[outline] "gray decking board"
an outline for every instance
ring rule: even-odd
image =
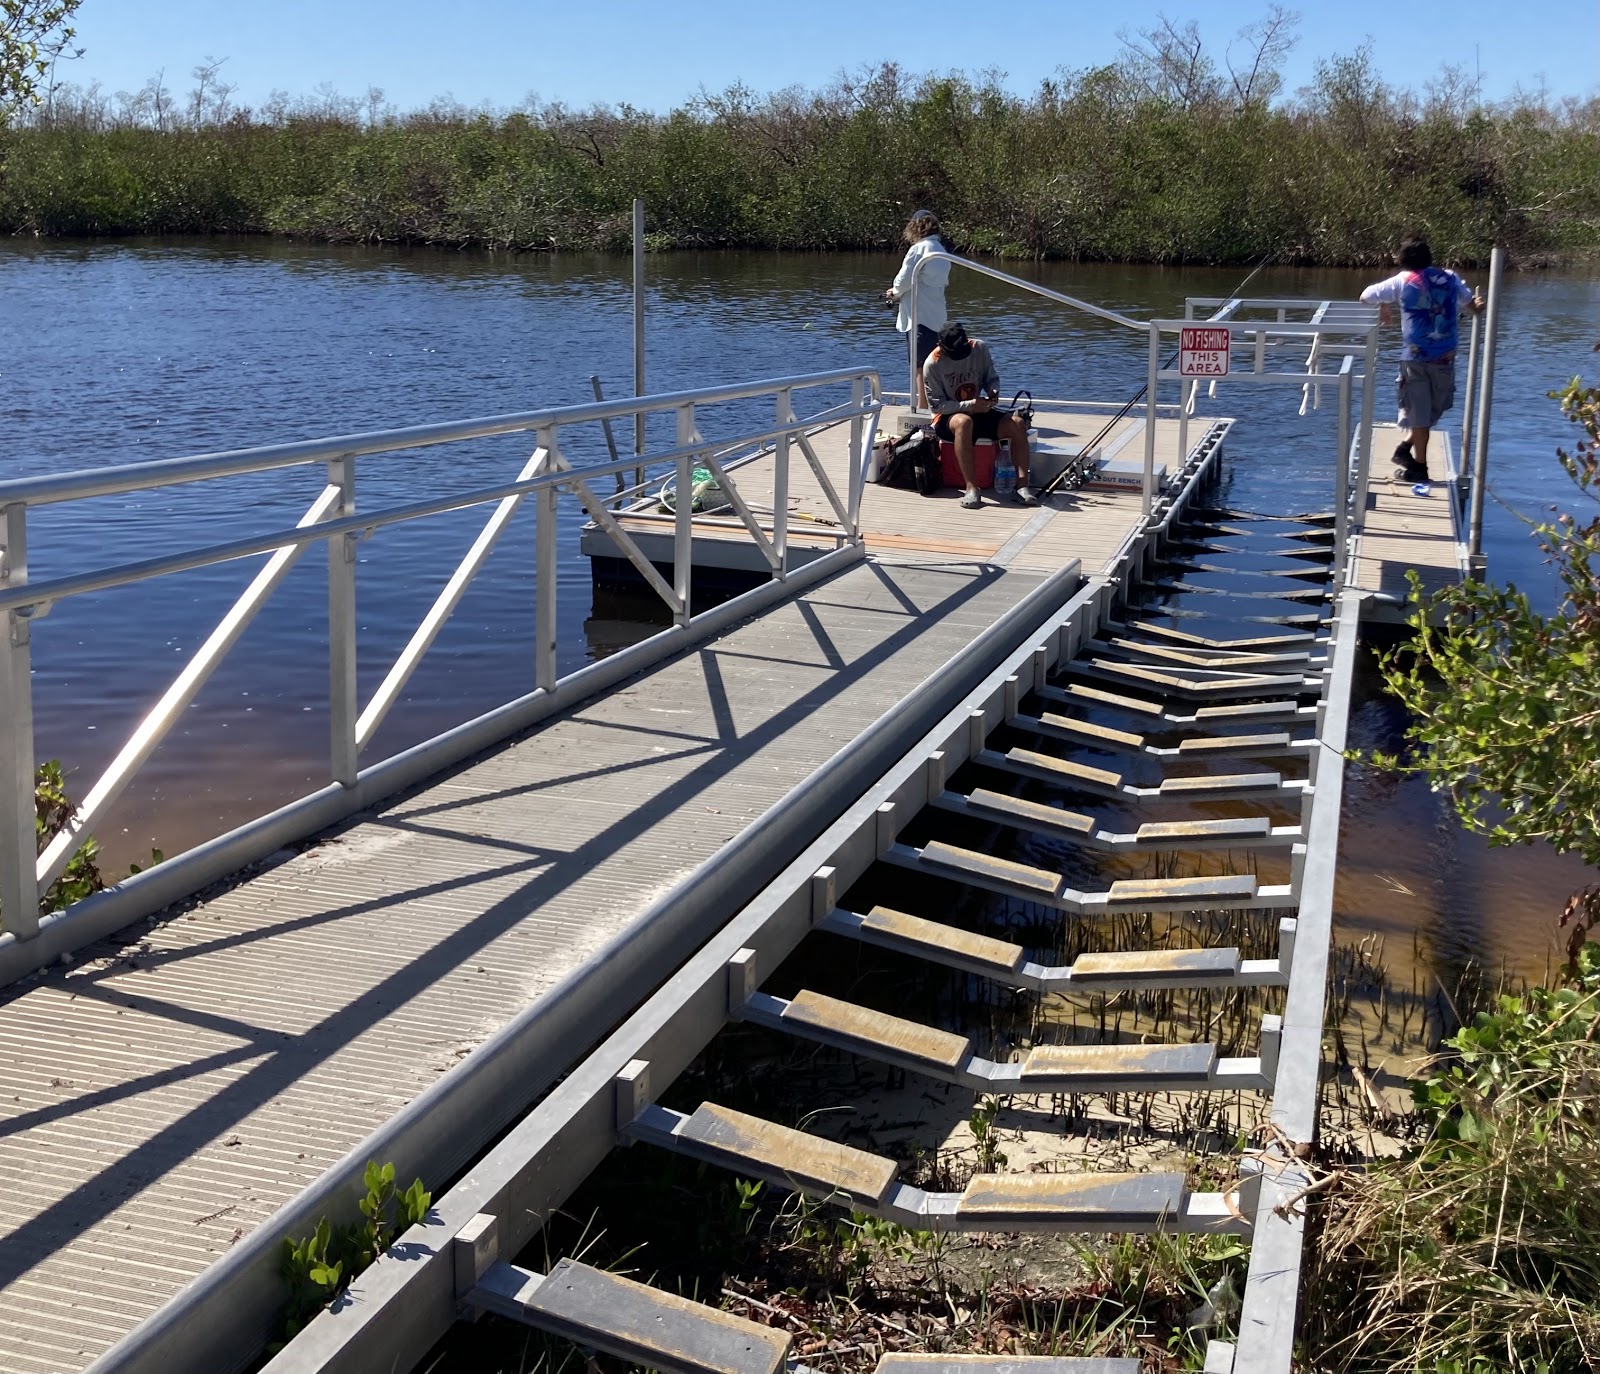
[[[0,1372],[22,1374],[81,1369],[469,1051],[627,926],[656,897],[753,821],[1038,584],[1039,573],[946,563],[860,566],[650,672],[167,923],[85,950],[74,965],[10,990],[0,1002],[0,1172],[9,1182],[0,1206]]]

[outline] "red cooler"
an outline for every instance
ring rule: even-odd
[[[997,446],[993,440],[979,439],[974,443],[974,462],[978,488],[993,488]],[[947,487],[964,488],[965,484],[957,461],[954,443],[950,441],[941,441],[940,447],[942,484]]]

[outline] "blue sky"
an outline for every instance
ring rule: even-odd
[[[1009,0],[1005,5],[827,0],[781,5],[748,0],[529,0],[273,0],[260,4],[191,0],[84,0],[75,22],[87,55],[63,76],[83,84],[98,80],[107,91],[136,90],[159,69],[179,94],[189,89],[191,69],[206,57],[227,58],[222,75],[239,88],[235,100],[258,105],[273,88],[306,95],[325,83],[350,96],[376,85],[403,111],[448,95],[470,105],[513,107],[531,95],[580,107],[599,102],[665,110],[705,87],[718,91],[739,79],[759,91],[825,84],[840,71],[893,58],[913,72],[999,68],[1012,89],[1028,91],[1057,69],[1095,65],[1116,57],[1118,29],[1145,27],[1162,11],[1181,22],[1193,19],[1218,51],[1242,25],[1264,13],[1267,5],[1196,0],[1118,5],[1077,0]],[[1595,0],[1541,0],[1531,7],[1497,0],[1457,0],[1445,5],[1397,5],[1391,0],[1296,4],[1303,18],[1287,75],[1291,89],[1309,80],[1317,58],[1351,50],[1370,36],[1379,69],[1392,82],[1420,84],[1447,62],[1480,70],[1487,100],[1544,81],[1555,94],[1593,94],[1600,74],[1600,7]]]

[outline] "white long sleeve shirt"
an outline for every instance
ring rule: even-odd
[[[916,304],[916,320],[911,319],[911,294],[912,276],[917,264],[930,253],[945,251],[941,240],[935,235],[931,235],[910,246],[892,286],[892,291],[899,304],[896,329],[902,333],[910,333],[914,323],[938,332],[947,322],[946,287],[950,273],[950,263],[943,260],[929,262],[917,275]]]

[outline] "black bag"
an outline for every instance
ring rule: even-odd
[[[1016,393],[1010,408],[1011,416],[1020,422],[1025,430],[1030,429],[1035,415],[1032,393],[1024,388]],[[1022,400],[1026,396],[1026,403]]]
[[[906,490],[916,490],[925,495],[937,490],[940,484],[939,455],[938,441],[930,430],[922,429],[900,437],[883,441],[877,447],[879,454],[878,484]]]

